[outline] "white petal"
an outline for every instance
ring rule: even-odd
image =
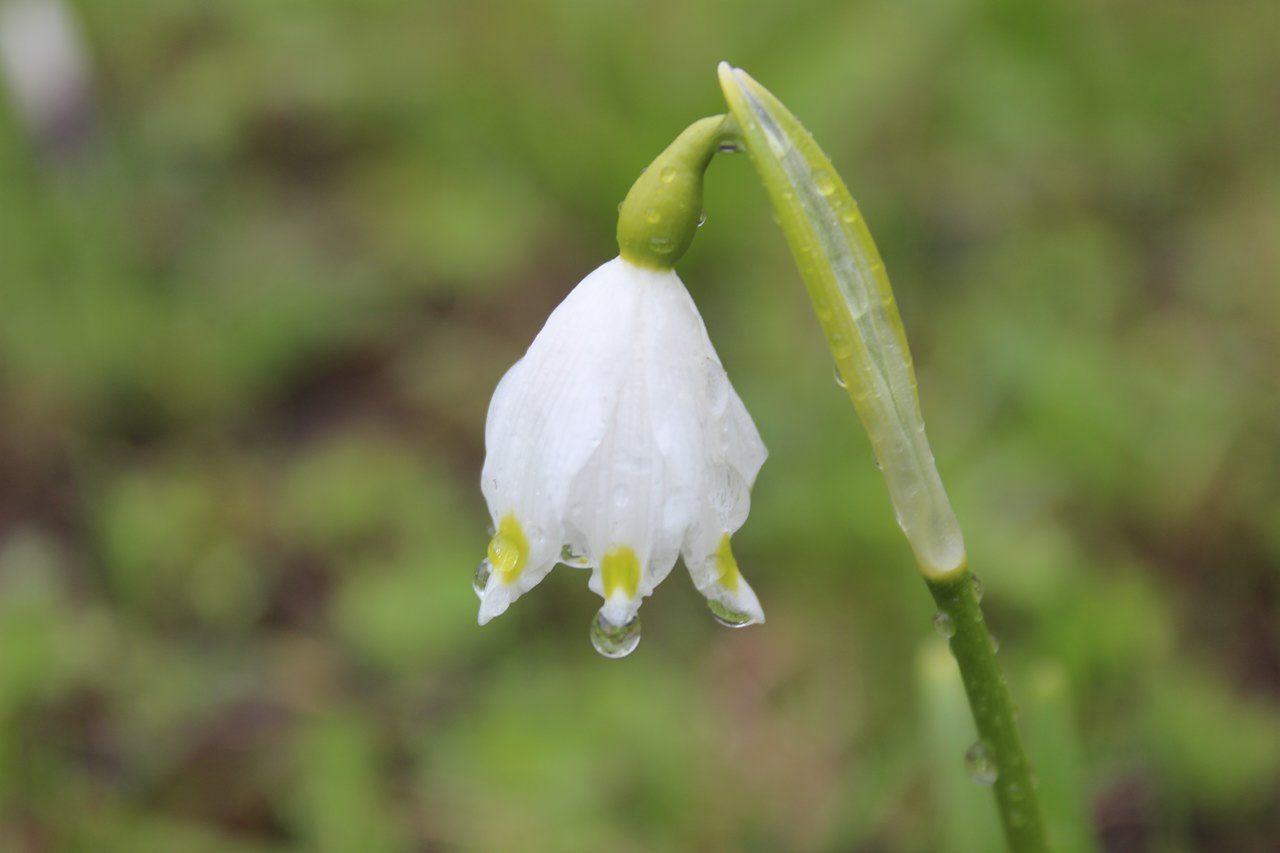
[[[482,599],[481,622],[498,614],[546,575],[566,543],[593,569],[589,586],[605,599],[604,618],[623,625],[671,569],[681,550],[704,559],[716,549],[721,536],[743,524],[749,505],[749,490],[767,452],[721,365],[691,298],[674,272],[648,271],[615,258],[584,279],[555,311],[526,354],[503,378],[490,405],[482,486],[496,525],[510,514],[528,531],[528,564],[511,585],[492,577]],[[633,552],[640,568],[634,583],[613,584],[607,596],[601,567],[606,555],[621,547]]]
[[[719,604],[726,615],[736,614],[738,618],[733,620],[738,625],[765,622],[764,613],[756,595],[741,573],[729,544],[729,535],[724,533],[715,551],[707,554],[692,554],[686,551],[685,556],[686,565],[697,589],[712,602]]]

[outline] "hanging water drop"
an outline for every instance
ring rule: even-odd
[[[993,784],[998,778],[998,769],[991,755],[991,750],[985,741],[979,740],[966,751],[964,759],[966,769],[972,781],[979,784],[988,785]]]
[[[933,617],[933,625],[938,634],[944,638],[949,639],[954,636],[956,629],[954,621],[950,615],[943,611],[937,611]]]
[[[998,639],[995,635],[989,633],[988,636],[991,646],[993,653],[998,652],[1000,647],[1000,643]]]
[[[975,574],[970,574],[970,583],[975,597],[978,602],[981,603],[984,593],[984,584],[980,577]]]
[[[659,173],[659,177],[663,184],[667,184],[672,183],[676,176],[676,170],[672,167],[668,166],[663,168]]]
[[[697,227],[701,227],[705,224],[706,220],[706,215],[705,211],[701,211],[696,226]]]
[[[837,385],[841,388],[847,388],[847,384],[840,370],[838,365],[834,365],[834,378]]]
[[[723,626],[731,628],[740,628],[752,623],[753,619],[749,614],[737,611],[715,599],[707,598],[707,605],[714,619]]]
[[[721,153],[735,153],[739,150],[736,144],[732,143],[721,143],[718,147],[718,151]]]
[[[472,581],[473,590],[478,597],[482,597],[492,574],[492,565],[488,558],[484,558],[479,564],[475,570]]]
[[[640,619],[637,615],[624,625],[616,626],[606,621],[601,610],[593,619],[590,630],[590,640],[596,651],[604,657],[615,659],[625,657],[632,653],[639,644],[641,633]]]

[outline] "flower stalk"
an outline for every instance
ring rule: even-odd
[[[1048,849],[1035,781],[1022,741],[1011,696],[997,660],[994,643],[986,625],[972,576],[966,571],[957,576],[941,580],[925,579],[941,614],[938,618],[951,632],[949,646],[959,669],[978,734],[978,740],[973,750],[996,774],[992,784],[1008,846],[1019,853],[1031,853]]]
[[[721,62],[719,81],[742,141],[764,185],[803,278],[848,393],[868,433],[875,457],[883,472],[898,521],[942,615],[937,618],[950,634],[950,647],[959,668],[979,736],[972,759],[983,763],[980,781],[992,781],[1007,842],[1018,853],[1047,850],[1036,789],[1017,727],[1012,700],[1002,675],[969,573],[962,533],[943,486],[925,432],[911,356],[885,267],[861,213],[837,172],[803,125],[768,91],[743,71]]]

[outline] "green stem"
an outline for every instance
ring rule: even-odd
[[[971,574],[966,570],[941,579],[925,578],[940,611],[949,619],[950,647],[959,668],[981,744],[997,773],[993,786],[1008,847],[1016,853],[1036,853],[1049,850],[1035,783],[1018,728],[1013,703],[996,656],[995,647],[986,626]]]

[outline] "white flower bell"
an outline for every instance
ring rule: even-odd
[[[647,269],[619,256],[590,273],[553,312],[524,357],[509,370],[495,392],[488,413],[482,483],[495,531],[476,579],[481,625],[505,611],[514,600],[537,584],[557,562],[591,570],[590,588],[605,599],[591,634],[598,650],[613,657],[628,653],[638,641],[637,608],[682,556],[695,584],[722,623],[742,625],[765,620],[758,599],[740,573],[730,547],[730,537],[747,519],[750,488],[768,452],[716,354],[692,299],[673,270]]]

